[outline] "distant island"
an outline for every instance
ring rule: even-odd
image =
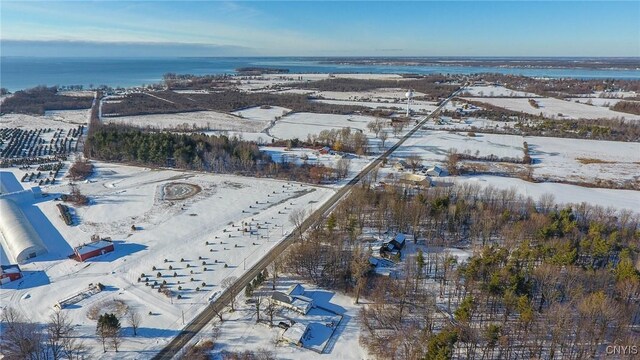
[[[466,57],[392,57],[386,58],[374,57],[350,58],[330,58],[321,60],[320,64],[395,66],[456,66],[479,67],[524,68],[541,69],[563,69],[576,68],[610,70],[639,70],[640,58],[635,57],[615,58],[540,58],[534,57],[530,58],[522,57],[491,57],[487,58],[481,57],[474,58]]]
[[[289,69],[276,68],[258,67],[241,67],[236,69],[237,75],[249,76],[253,75],[274,74],[284,74],[289,73]]]

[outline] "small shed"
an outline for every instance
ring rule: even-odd
[[[11,264],[7,265],[0,265],[0,284],[5,284],[22,278],[22,274],[20,269],[17,264]]]
[[[102,240],[93,241],[87,244],[82,245],[75,248],[74,251],[77,260],[82,261],[114,251],[114,246],[112,241],[105,239],[100,239]]]
[[[398,170],[399,171],[403,171],[408,168],[411,167],[403,160],[399,160],[393,165],[394,169]]]
[[[284,332],[282,336],[283,339],[292,344],[298,346],[302,346],[302,341],[307,331],[307,326],[303,324],[299,323],[295,323],[287,329]]]

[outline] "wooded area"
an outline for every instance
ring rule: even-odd
[[[312,231],[283,255],[286,270],[320,286],[350,293],[367,299],[361,311],[361,342],[369,351],[370,356],[380,359],[521,358],[568,359],[599,358],[605,355],[605,344],[633,345],[638,343],[639,335],[632,329],[640,324],[640,276],[637,269],[640,218],[629,211],[620,211],[584,204],[562,208],[555,204],[551,196],[544,196],[537,202],[516,195],[514,191],[467,185],[408,192],[399,187],[389,186],[377,192],[366,187],[356,189],[327,219],[324,226]],[[419,243],[446,248],[468,246],[475,254],[462,265],[447,251],[404,254],[396,276],[374,275],[367,259],[372,254],[360,234],[372,230],[382,235],[385,231],[411,233]]]
[[[306,95],[294,94],[249,93],[232,90],[224,90],[219,92],[188,94],[182,94],[171,91],[164,91],[147,93],[131,93],[119,102],[108,102],[103,105],[103,116],[114,116],[139,115],[211,110],[215,111],[228,112],[251,107],[267,105],[272,106],[278,106],[290,109],[295,112],[307,112],[337,114],[350,114],[355,112],[368,113],[374,110],[360,106],[344,105],[337,105],[311,101]]]
[[[93,101],[93,97],[70,96],[58,94],[56,87],[51,87],[39,86],[34,88],[25,90],[17,91],[11,96],[6,98],[2,103],[2,113],[15,113],[37,115],[44,115],[45,111],[54,110],[68,110],[87,109],[91,107]]]

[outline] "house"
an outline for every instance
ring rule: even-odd
[[[300,295],[291,295],[291,296],[279,291],[274,291],[271,296],[271,300],[282,307],[290,309],[299,313],[305,316],[311,308],[314,307],[313,299]]]
[[[323,147],[319,150],[319,153],[324,155],[325,154],[330,154],[331,152],[331,148],[327,146]]]
[[[403,171],[408,168],[410,168],[410,166],[403,160],[399,160],[392,166],[398,171]]]
[[[394,248],[398,250],[402,250],[405,245],[406,241],[406,237],[403,233],[398,233],[392,240],[388,242],[388,244],[393,246]]]
[[[427,168],[426,174],[429,176],[436,177],[447,176],[447,174],[446,170],[443,169],[438,166],[434,166],[428,169]]]
[[[304,294],[304,287],[300,284],[298,283],[293,285],[287,290],[287,294],[290,296],[300,296]]]
[[[74,251],[77,261],[82,261],[114,251],[114,247],[113,242],[107,239],[101,239],[76,247]]]
[[[400,183],[413,186],[430,187],[431,185],[431,180],[428,176],[416,174],[406,173],[407,174],[402,174],[402,175],[399,180]]]
[[[0,285],[2,285],[22,278],[21,270],[17,264],[11,264],[9,265],[0,265]]]
[[[406,235],[399,233],[394,238],[387,242],[383,244],[379,251],[382,258],[399,259],[401,255],[401,251],[404,247],[406,242]]]
[[[284,331],[282,338],[288,342],[294,345],[298,346],[302,346],[302,341],[307,331],[307,326],[303,324],[299,323],[295,323]]]

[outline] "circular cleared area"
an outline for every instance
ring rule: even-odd
[[[185,183],[172,182],[164,185],[162,189],[162,195],[164,200],[183,200],[191,197],[195,195],[201,191],[201,187],[197,185]]]

